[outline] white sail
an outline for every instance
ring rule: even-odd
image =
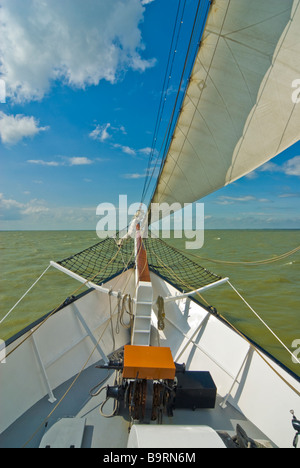
[[[168,202],[191,203],[249,173],[299,140],[300,134],[300,106],[294,98],[295,92],[293,85],[300,76],[300,0],[215,0],[212,4],[201,45],[195,62],[190,81],[170,147],[151,202],[159,203]]]

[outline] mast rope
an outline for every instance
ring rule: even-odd
[[[205,7],[205,5],[202,0],[198,0],[192,30],[190,35],[180,80],[177,89],[177,93],[172,108],[172,113],[167,125],[160,149],[157,153],[156,159],[151,172],[150,171],[157,141],[157,135],[159,131],[159,127],[162,120],[162,116],[164,109],[164,104],[161,110],[161,104],[158,112],[157,123],[160,116],[160,122],[158,126],[156,125],[150,157],[149,157],[147,173],[142,194],[142,200],[143,202],[148,191],[153,177],[156,170],[159,169],[157,180],[158,181],[165,163],[168,149],[172,138],[171,133],[179,115],[180,115],[182,103],[188,86],[191,73],[189,69],[185,86],[184,81],[192,53],[194,54],[192,64],[194,64],[196,54],[201,44],[201,39],[203,31],[202,27],[200,28],[201,32],[200,37],[196,35],[199,28],[199,22],[201,22],[203,17],[206,18],[211,5],[211,0],[207,5],[203,16],[202,14]],[[177,46],[185,13],[186,1],[185,2],[181,17],[179,29],[177,35],[177,40],[174,48],[171,68],[169,74],[168,69],[175,31],[178,18],[179,8],[177,14],[174,29],[172,43],[170,48],[169,57],[162,94],[165,92],[164,103],[165,103],[175,58],[177,51]],[[197,42],[195,49],[197,50],[193,50],[193,42],[196,38]],[[166,87],[165,84],[167,73],[169,76],[169,80]],[[184,85],[184,89],[182,100],[179,98]],[[162,155],[159,167],[158,165],[159,159],[161,154]],[[153,199],[154,191],[150,198]],[[150,210],[151,203],[149,207]]]
[[[155,151],[156,144],[159,131],[162,120],[163,115],[168,93],[170,81],[172,76],[175,58],[181,27],[183,23],[183,19],[186,3],[184,5],[183,10],[181,16],[179,28],[177,34],[176,43],[174,47],[172,62],[171,59],[171,55],[175,38],[175,35],[179,17],[181,3],[179,0],[173,31],[172,39],[169,51],[167,66],[165,72],[164,82],[162,88],[160,102],[153,137],[150,156],[149,157],[147,170],[141,200],[143,202],[154,174],[161,149],[157,154],[156,160],[150,176],[151,165]]]

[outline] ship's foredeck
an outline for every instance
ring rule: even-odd
[[[70,390],[74,379],[69,380],[53,391],[57,401],[51,404],[46,397],[39,401],[1,435],[0,440],[0,447],[11,448],[38,448],[46,432],[59,420],[63,418],[74,418],[84,420],[85,424],[81,444],[82,448],[101,448],[110,449],[127,447],[130,424],[128,414],[123,414],[109,418],[104,417],[99,413],[100,406],[105,398],[105,391],[94,397],[90,396],[89,391],[108,376],[108,370],[101,370],[91,366],[82,373]],[[257,440],[267,440],[263,433],[234,408],[229,403],[225,409],[220,407],[221,398],[217,396],[216,409],[201,409],[191,410],[175,409],[171,418],[164,414],[163,423],[166,427],[170,425],[208,426],[218,432],[227,433],[232,437],[236,434],[236,428],[239,424],[251,438]],[[102,410],[107,414],[111,414],[113,407],[113,400],[109,400]],[[114,380],[114,372],[110,371],[109,376],[102,385],[112,385]],[[154,420],[151,424],[158,424]],[[50,415],[56,406],[55,411]]]

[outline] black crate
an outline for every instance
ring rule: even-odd
[[[178,381],[174,407],[180,409],[215,408],[217,389],[213,380],[209,372],[201,371],[188,371],[176,374]]]

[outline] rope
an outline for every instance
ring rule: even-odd
[[[209,258],[202,257],[195,254],[189,253],[189,255],[199,259],[211,262],[218,264],[239,265],[247,265],[251,266],[260,265],[265,265],[273,263],[284,259],[289,257],[294,254],[300,251],[300,246],[299,246],[294,249],[281,255],[279,255],[269,259],[253,261],[245,262],[235,262],[231,261],[217,260]]]
[[[253,343],[248,340],[245,336],[224,317],[220,314],[219,314],[222,319],[248,343],[268,366],[275,374],[299,396],[300,396],[300,392],[283,377],[267,360]],[[252,308],[244,299],[232,285],[228,282],[230,285],[243,300],[247,305],[257,316],[280,342],[288,351],[294,358],[295,356],[291,352],[279,339],[275,334],[256,313]],[[173,270],[169,269],[170,274],[176,279],[176,275],[174,276],[172,271]],[[198,293],[197,295],[208,304],[206,300]],[[191,286],[188,286],[189,289],[192,289]],[[163,262],[158,260],[159,262],[163,264]],[[165,265],[166,269],[168,267]],[[300,363],[298,359],[296,360]],[[154,255],[156,255],[154,251]]]
[[[295,393],[299,396],[300,396],[300,392],[282,376],[270,363],[263,355],[259,350],[252,342],[248,340],[246,336],[242,333],[223,316],[219,314],[222,319],[240,336],[246,341],[249,345],[260,357],[267,365],[284,383]]]
[[[113,410],[111,414],[104,414],[103,409],[105,405],[110,399],[110,397],[108,397],[100,404],[99,411],[102,417],[109,418],[114,417],[118,409],[118,403],[119,402],[115,401]],[[100,386],[103,381],[107,379],[109,377],[107,377],[100,383],[98,384],[89,392],[91,397],[95,397],[100,395],[102,392],[102,391],[107,389],[107,385],[102,386],[97,392],[93,393],[91,393],[94,389]]]
[[[111,318],[109,318],[102,333],[94,347],[85,363],[83,365],[78,374],[77,374],[72,382],[64,394],[52,410],[46,417],[35,431],[23,446],[23,448],[27,446],[28,444],[34,437],[42,428],[47,421],[53,414],[55,411],[66,397],[86,367],[94,352],[96,351],[97,347],[111,322]],[[129,282],[131,278],[131,276],[129,276],[128,280],[124,286],[123,291],[125,291]],[[12,350],[10,354],[17,349],[18,346]],[[101,383],[97,385],[101,385],[102,381]],[[117,308],[115,308],[114,313],[116,309]],[[104,406],[102,403],[102,407]]]
[[[193,290],[193,288],[179,277],[174,271],[173,269],[168,267],[158,256],[155,252],[153,248],[152,250],[151,244],[148,244],[148,249],[150,246],[151,253],[156,257],[157,261],[160,265],[164,267],[173,279],[175,279],[175,283],[180,282],[178,283],[185,287],[189,290]],[[197,292],[197,296],[210,307],[210,305],[203,297],[199,292]]]
[[[107,371],[107,375],[96,385],[90,389],[89,394],[91,397],[95,397],[99,395],[101,392],[101,388],[95,392],[92,392],[96,389],[106,381],[112,374],[111,375],[108,369]]]
[[[158,330],[162,331],[165,327],[165,321],[164,323],[165,315],[164,305],[164,301],[163,297],[159,296],[157,299],[156,304],[158,308]]]
[[[10,351],[6,353],[6,359],[17,349],[28,339],[53,315],[58,311],[60,307],[62,307],[65,301],[62,301],[45,319],[32,330],[31,331],[23,340]],[[102,269],[99,271],[90,278],[87,279],[85,283],[82,284],[76,289],[71,293],[71,296],[77,294],[89,281],[93,281],[102,271]],[[122,246],[120,245],[116,253],[105,266],[104,271],[106,271],[109,266],[116,258]]]
[[[40,276],[32,285],[25,293],[17,302],[9,311],[1,320],[0,323],[1,325],[4,321],[17,306],[25,297],[38,282],[46,273],[50,267],[52,265],[49,265],[46,269]]]
[[[246,305],[255,315],[263,324],[272,334],[279,342],[288,352],[294,359],[296,359],[299,364],[300,364],[300,361],[279,338],[274,332],[250,305],[237,290],[228,280],[228,283],[230,286],[235,292],[242,300]]]
[[[122,328],[129,329],[132,325],[133,320],[132,301],[131,296],[127,293],[123,298],[118,304],[119,312],[119,323],[124,327]],[[124,319],[124,315],[125,311],[130,317],[130,322],[127,324],[125,324]],[[126,303],[127,305],[129,307],[126,307]]]
[[[95,345],[88,358],[66,391],[52,410],[46,417],[39,426],[36,430],[26,442],[21,448],[25,448],[28,444],[34,437],[42,428],[55,411],[60,405],[77,381],[81,375],[88,363],[96,349],[102,338],[110,322],[109,320],[108,320],[104,330],[103,331],[99,339]]]
[[[101,415],[102,416],[106,418],[111,418],[116,415],[119,409],[119,403],[116,399],[114,402],[113,411],[109,414],[104,414],[103,409],[106,404],[110,399],[112,397],[106,397],[106,399],[101,403],[99,407],[99,411]],[[107,377],[104,379],[89,392],[92,397],[99,396],[102,392],[104,390],[108,388],[108,386],[106,385],[102,386],[97,392],[93,393],[91,393],[94,389],[100,386]],[[120,375],[116,370],[116,376],[114,381],[114,385],[120,385],[121,383],[121,379]]]
[[[111,292],[110,290],[108,297],[109,295],[109,306],[110,318],[111,328],[113,344],[113,350],[115,350],[115,338],[113,324],[113,316],[112,309],[111,296]]]
[[[177,26],[180,12],[181,3],[179,0],[178,6],[173,32],[172,41],[170,46],[168,59],[160,101],[153,137],[150,156],[149,157],[147,171],[142,194],[141,198],[141,202],[144,202],[146,194],[148,190],[154,175],[157,165],[161,150],[157,151],[157,155],[153,167],[151,174],[150,173],[152,160],[155,153],[155,149],[162,119],[164,112],[165,106],[167,99],[170,82],[173,72],[173,68],[175,61],[176,53],[185,11],[186,5],[186,1],[183,7],[179,24],[175,46],[173,47],[175,36]],[[173,49],[173,56],[171,62],[171,55]],[[164,139],[162,145],[162,147],[164,143]]]

